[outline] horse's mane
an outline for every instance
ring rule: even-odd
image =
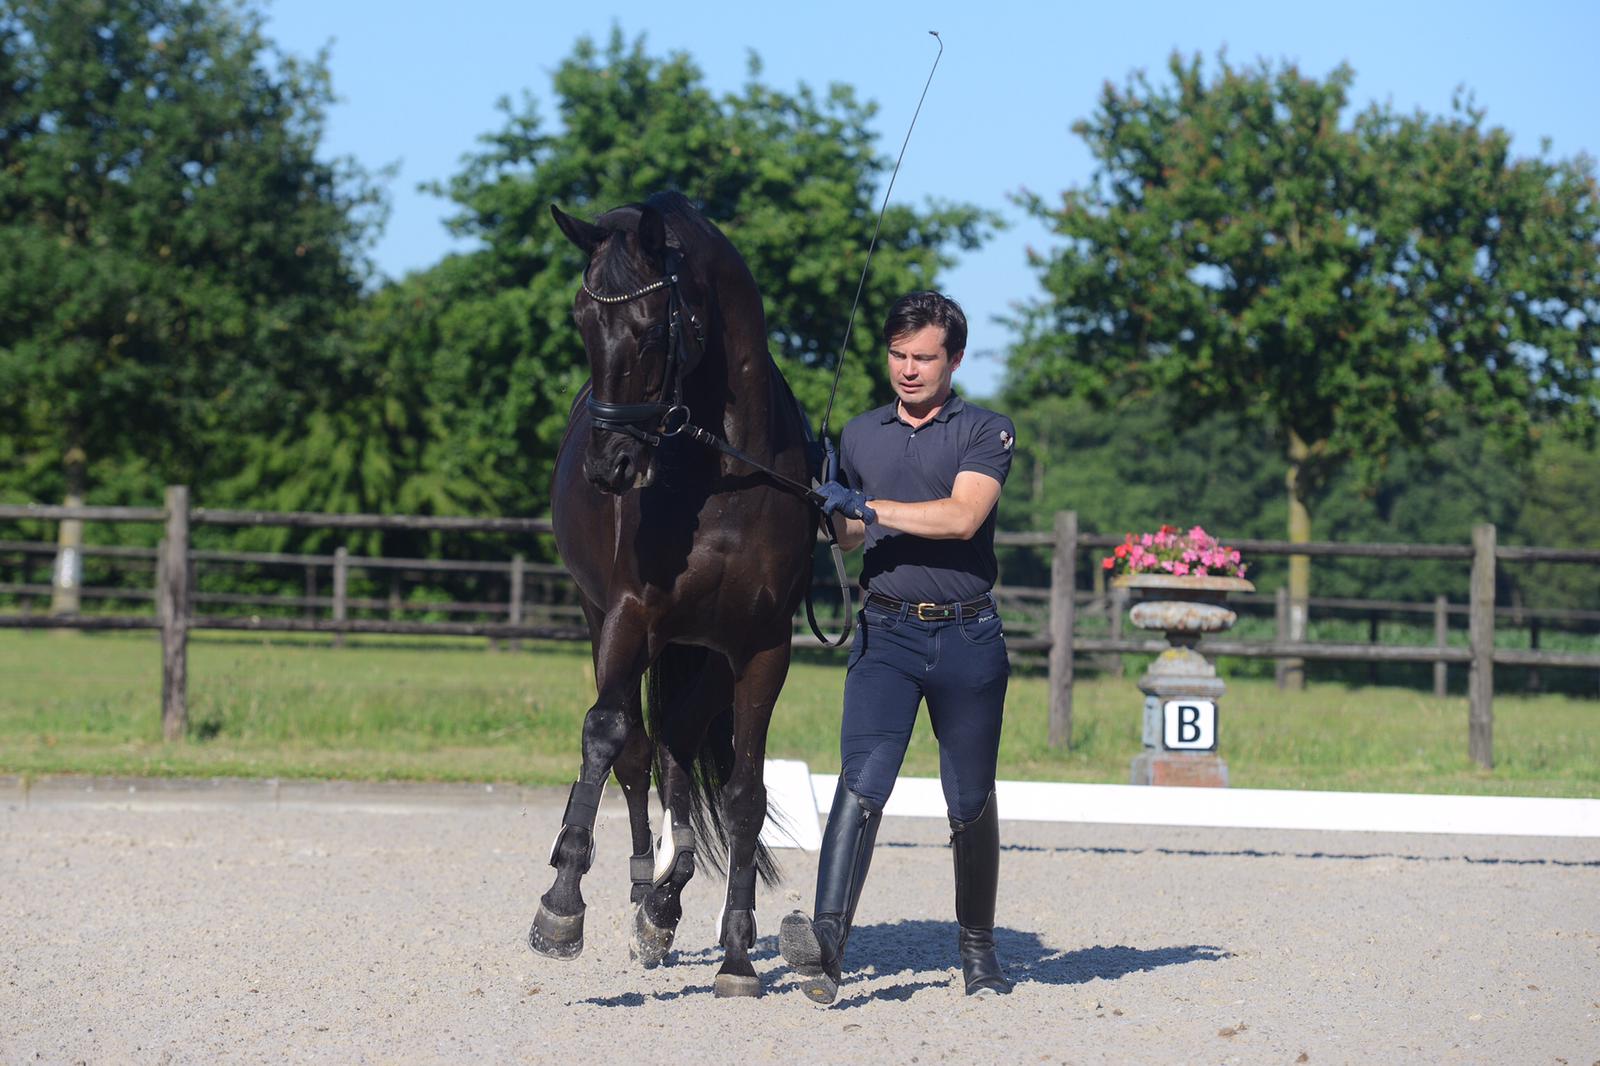
[[[627,204],[606,212],[596,220],[597,224],[608,229],[636,231],[642,208],[647,205],[662,215],[666,227],[668,247],[679,249],[691,261],[709,262],[714,257],[738,253],[724,235],[707,220],[684,195],[674,190],[654,193],[642,203]],[[626,252],[622,241],[608,241],[603,245],[590,265],[591,283],[608,293],[629,292],[657,279],[642,275],[638,265]]]

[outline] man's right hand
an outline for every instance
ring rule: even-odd
[[[837,482],[828,482],[819,486],[813,493],[815,501],[825,515],[837,515],[871,524],[877,520],[876,512],[869,506],[867,494],[860,490],[853,490]]]

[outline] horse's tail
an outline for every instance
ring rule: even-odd
[[[731,677],[712,679],[709,672],[729,670],[724,659],[703,648],[668,644],[649,671],[646,680],[647,711],[654,752],[654,776],[659,788],[663,779],[662,752],[670,746],[689,767],[690,812],[697,843],[697,856],[719,873],[727,874],[729,841],[722,808],[722,792],[732,772],[734,757]],[[776,883],[781,875],[773,853],[757,840],[755,859],[759,876],[768,886]],[[703,706],[706,699],[712,699],[721,706]]]

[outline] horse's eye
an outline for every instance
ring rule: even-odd
[[[666,346],[668,335],[665,326],[656,325],[648,329],[640,336],[639,349],[641,353],[660,349]]]

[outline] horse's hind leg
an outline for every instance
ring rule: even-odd
[[[649,799],[652,746],[641,720],[635,720],[631,725],[621,753],[612,769],[622,789],[628,807],[632,844],[632,854],[630,860],[630,903],[639,904],[649,890],[654,879],[654,853],[652,849],[649,816]]]
[[[782,643],[753,656],[738,680],[735,696],[733,766],[722,795],[724,821],[729,840],[729,864],[727,890],[720,939],[726,957],[713,983],[717,997],[760,996],[761,984],[748,955],[757,938],[754,912],[759,835],[766,818],[767,798],[763,774],[767,732],[774,706],[788,669],[790,649],[786,632]]]
[[[633,953],[647,967],[664,961],[682,916],[681,893],[695,872],[696,859],[691,814],[693,803],[691,776],[694,759],[702,740],[708,715],[719,713],[731,705],[734,681],[724,659],[699,649],[669,648],[656,663],[662,682],[658,695],[663,705],[653,710],[662,777],[661,786],[665,819],[651,885],[635,913]]]
[[[595,656],[598,699],[585,718],[583,733],[583,764],[579,780],[573,784],[549,861],[557,870],[555,881],[542,898],[528,937],[532,950],[557,959],[572,959],[582,951],[585,905],[581,892],[581,880],[592,864],[594,845],[593,831],[604,783],[630,735],[629,709],[634,708],[633,722],[638,720],[638,686],[643,667],[642,627],[616,618],[607,618]]]
[[[695,873],[694,837],[690,813],[690,785],[688,764],[678,760],[668,746],[661,752],[663,805],[666,811],[662,834],[651,872],[651,878],[635,912],[631,953],[644,967],[653,967],[665,961],[682,916],[681,893]]]

